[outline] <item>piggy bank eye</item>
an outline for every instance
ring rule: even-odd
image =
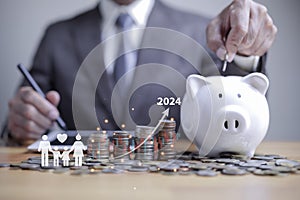
[[[241,94],[239,92],[237,95],[238,98],[241,98]]]
[[[220,98],[222,98],[222,93],[219,93],[218,96]]]

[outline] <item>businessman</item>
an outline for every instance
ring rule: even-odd
[[[85,96],[81,97],[82,104],[76,106],[76,110],[81,112],[83,122],[78,128],[74,122],[72,106],[72,91],[78,70],[86,57],[95,47],[120,32],[137,29],[142,30],[149,27],[161,28],[175,31],[187,35],[203,47],[213,59],[222,75],[244,75],[256,71],[265,72],[265,65],[266,53],[274,41],[277,29],[264,6],[251,0],[235,0],[229,5],[217,16],[211,20],[202,16],[194,15],[173,9],[158,0],[102,0],[96,8],[70,19],[56,23],[48,27],[35,56],[31,70],[31,74],[46,93],[47,101],[27,86],[22,86],[9,103],[8,132],[7,137],[14,142],[21,144],[27,141],[38,139],[41,135],[54,126],[56,117],[60,116],[65,120],[69,129],[93,129],[98,125],[90,117],[90,112],[85,112]],[[113,40],[111,44],[104,47],[103,55],[99,55],[103,60],[103,67],[110,65],[100,79],[95,98],[95,109],[100,125],[103,129],[116,129],[121,128],[119,123],[114,118],[112,109],[110,105],[112,90],[108,85],[115,85],[115,78],[119,72],[119,66],[138,66],[153,63],[157,63],[171,67],[185,77],[194,73],[200,73],[207,76],[213,75],[201,55],[190,55],[199,58],[199,70],[195,70],[187,61],[174,54],[157,49],[139,49],[126,56],[121,56],[112,63],[106,63],[109,58],[116,56],[121,48],[130,43],[138,47],[145,41],[168,41],[168,38],[156,38],[152,35],[143,33],[124,39],[121,43]],[[140,88],[130,98],[130,105],[125,109],[130,109],[130,115],[136,124],[147,124],[151,122],[148,112],[152,105],[156,103],[158,97],[162,96],[169,97],[175,95],[164,87],[151,84]],[[221,63],[227,53],[230,64],[225,72],[221,72]],[[170,112],[179,121],[179,107],[174,107]],[[182,52],[191,51],[189,46],[182,45]],[[126,73],[122,67],[121,76]],[[171,78],[166,73],[163,78]],[[130,77],[134,80],[142,78]]]

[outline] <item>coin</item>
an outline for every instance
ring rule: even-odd
[[[239,164],[240,162],[240,161],[236,159],[226,158],[218,158],[220,159],[216,159],[216,162],[220,163],[231,164]]]
[[[124,170],[112,168],[107,168],[105,170],[104,168],[101,172],[103,173],[112,174],[120,174],[126,172]]]
[[[282,166],[275,166],[270,169],[269,170],[275,171],[283,173],[292,173],[297,171],[298,170],[293,168]]]
[[[252,159],[259,160],[270,161],[274,160],[274,157],[268,156],[261,156],[255,155],[257,156],[253,156]]]
[[[27,160],[26,162],[29,164],[36,164],[40,165],[41,164],[41,160]]]
[[[13,163],[9,165],[11,166],[9,167],[14,168],[20,168],[20,164],[22,163]]]
[[[88,169],[88,166],[71,166],[70,169],[73,170],[81,170]]]
[[[219,175],[218,174],[216,171],[208,169],[204,170],[200,170],[196,172],[196,175],[200,176],[211,177]]]
[[[147,167],[132,167],[127,170],[130,172],[145,172],[149,171],[149,168]]]
[[[160,171],[160,174],[170,176],[178,175],[178,173],[177,172],[169,171]]]
[[[293,167],[300,166],[300,163],[296,161],[292,160],[284,159],[277,159],[276,161],[276,165],[288,167]]]
[[[270,170],[265,170],[257,169],[259,170],[255,170],[253,173],[254,175],[265,176],[275,176],[279,175],[279,172]]]
[[[269,165],[261,165],[257,168],[264,170],[270,170],[275,166]]]
[[[99,174],[101,171],[99,170],[93,169],[89,169],[87,173],[91,175]]]
[[[161,166],[160,169],[161,171],[176,172],[179,170],[180,166],[175,164],[170,164],[172,165]]]
[[[207,167],[210,168],[214,169],[218,171],[220,171],[230,166],[228,165],[223,164],[225,163],[206,163]]]
[[[189,168],[196,170],[205,170],[209,168],[207,165],[203,164],[194,164],[189,166],[191,167]]]
[[[8,163],[0,163],[0,168],[3,168],[10,167],[10,164]]]
[[[262,165],[264,165],[268,162],[267,161],[261,160],[249,160],[245,162],[241,162],[240,161],[239,166],[244,167],[258,167]]]
[[[149,168],[149,172],[156,173],[154,172],[159,172],[160,170],[161,169],[155,166],[150,166]]]
[[[236,167],[226,167],[228,168],[225,168],[222,170],[222,174],[229,175],[243,175],[247,174],[247,171],[242,169],[240,169]]]
[[[51,164],[47,165],[49,166],[41,166],[41,169],[47,170],[51,170],[57,168],[55,167]]]
[[[21,163],[19,167],[24,170],[38,170],[40,167],[40,165],[36,164]]]

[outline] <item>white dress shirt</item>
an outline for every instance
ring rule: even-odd
[[[138,0],[134,1],[130,4],[125,6],[121,6],[117,4],[111,0],[102,0],[99,5],[100,12],[103,18],[101,38],[103,42],[121,31],[119,29],[116,25],[116,21],[121,13],[127,13],[131,16],[134,21],[134,25],[129,30],[145,28],[150,14],[152,10],[155,0]],[[104,61],[106,66],[113,64],[116,59],[120,46],[120,41],[117,40],[116,37],[104,46]],[[134,49],[139,49],[143,35],[143,31],[135,31],[128,36],[130,37],[125,39],[128,41],[125,45],[129,45]],[[110,76],[113,72],[113,67],[107,68],[107,72]],[[136,65],[136,59],[135,62]]]

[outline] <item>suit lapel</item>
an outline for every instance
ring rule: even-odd
[[[75,43],[79,59],[83,61],[89,53],[96,45],[100,43],[101,34],[100,30],[101,24],[101,16],[99,12],[97,7],[89,12],[84,18],[78,20],[74,20],[74,25],[75,29],[74,31]]]
[[[163,54],[160,51],[151,49],[138,49],[138,54],[137,67],[144,64],[151,63],[158,63],[163,64],[165,60],[171,60],[165,57],[167,56]],[[148,21],[146,27],[165,27],[167,23],[163,19],[167,18],[164,14],[167,8],[158,0],[156,0],[152,10],[149,16]],[[130,105],[130,107],[134,107],[135,109],[135,113],[141,112],[146,109],[142,109],[145,107],[146,102],[144,101],[137,101],[136,100],[135,105]],[[144,32],[141,45],[149,43],[149,41],[151,42],[153,35],[149,34],[151,33]],[[133,82],[141,82],[137,79],[144,76],[136,74],[135,78]],[[139,116],[145,116],[149,113],[140,113],[136,115]],[[144,95],[153,95],[149,93]]]
[[[82,63],[93,49],[101,42],[101,30],[102,18],[97,5],[97,7],[92,10],[82,19],[78,23],[75,19],[74,26],[76,28],[74,32],[74,39],[80,63]],[[112,85],[108,76],[106,72],[104,72],[100,80],[100,84],[98,86],[99,77],[101,74],[100,69],[105,67],[104,58],[102,49],[97,48],[96,52],[99,53],[99,59],[95,62],[91,62],[89,61],[85,63],[96,63],[97,66],[88,67],[93,70],[86,71],[86,80],[87,84],[91,84],[92,89],[98,85],[96,92],[96,106],[102,104],[105,106],[99,106],[105,108],[110,113],[110,97],[112,89]]]

